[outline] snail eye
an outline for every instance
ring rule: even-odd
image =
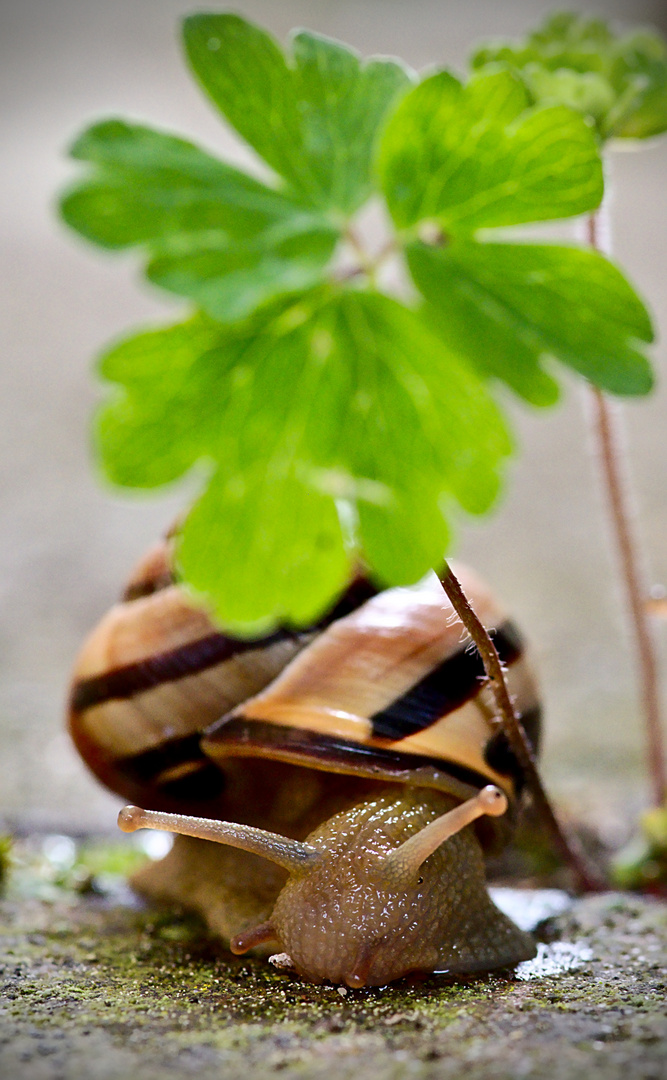
[[[418,880],[418,884],[422,884],[424,880],[423,877],[419,877]]]

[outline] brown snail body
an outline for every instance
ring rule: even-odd
[[[359,577],[318,625],[301,632],[285,628],[251,643],[220,634],[171,579],[167,546],[153,552],[136,571],[123,599],[91,635],[76,664],[69,727],[82,756],[104,784],[149,809],[128,808],[120,814],[123,829],[150,827],[182,832],[168,856],[138,876],[136,885],[152,896],[177,901],[200,911],[237,953],[253,947],[287,954],[289,965],[310,980],[379,986],[411,972],[470,972],[509,966],[534,955],[534,944],[492,904],[485,887],[483,851],[506,842],[516,812],[523,777],[498,728],[478,657],[466,649],[461,629],[435,577],[413,588],[376,592],[369,581]],[[493,630],[519,713],[534,744],[537,740],[539,713],[536,693],[520,638],[484,585],[460,567],[463,584],[484,624]]]

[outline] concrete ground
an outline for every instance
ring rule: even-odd
[[[663,1080],[667,1042],[667,910],[663,904],[610,893],[577,902],[570,910],[540,925],[539,960],[521,966],[517,973],[487,976],[453,982],[437,978],[395,984],[385,989],[353,990],[328,985],[313,986],[255,959],[235,958],[206,936],[200,925],[182,916],[124,906],[116,899],[27,880],[25,851],[8,899],[0,904],[0,1079],[11,1080],[185,1080],[194,1074],[202,1080],[255,1080],[276,1074],[296,1080],[353,1080],[361,1075],[371,1080],[516,1080],[523,1077],[543,1080]]]

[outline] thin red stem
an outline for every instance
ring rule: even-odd
[[[602,475],[607,497],[612,527],[619,555],[621,572],[624,583],[629,615],[634,635],[639,672],[640,690],[645,720],[646,752],[654,804],[662,807],[667,801],[667,772],[662,729],[659,675],[655,643],[647,607],[649,592],[642,572],[637,542],[632,529],[627,485],[622,469],[622,456],[616,412],[599,388],[591,386],[591,392]],[[591,214],[588,219],[588,238],[590,246],[597,251],[601,248],[597,214]]]
[[[449,565],[445,563],[440,579],[445,592],[479,652],[494,695],[499,716],[511,747],[523,769],[526,782],[536,808],[556,847],[576,878],[579,887],[584,891],[599,891],[605,888],[605,884],[593,868],[589,866],[585,856],[574,838],[567,838],[555,814],[550,801],[543,786],[531,745],[513,707],[503,669],[493,641],[474,611]]]

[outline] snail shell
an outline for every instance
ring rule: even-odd
[[[273,939],[289,942],[295,968],[313,980],[347,978],[351,985],[379,984],[409,970],[475,970],[501,966],[532,955],[532,943],[493,907],[485,890],[481,848],[498,848],[509,836],[523,782],[522,771],[500,730],[478,653],[470,648],[435,574],[414,587],[380,591],[360,575],[318,623],[303,630],[285,626],[256,639],[242,639],[221,633],[172,579],[168,542],[153,549],[134,571],[121,602],[106,615],[84,645],[75,667],[68,722],[76,745],[92,771],[112,790],[150,809],[198,815],[276,831],[295,840],[347,833],[364,846],[373,831],[394,841],[493,783],[507,796],[511,810],[501,817],[484,818],[444,845],[426,861],[429,898],[402,905],[394,928],[370,931],[363,910],[354,919],[354,932],[333,948],[313,931],[303,945],[288,930],[331,888],[321,882],[298,896],[284,871],[248,853],[179,837],[170,855],[138,878],[146,893],[197,907],[217,932],[238,942],[249,927],[271,914]],[[456,571],[482,622],[492,632],[517,710],[535,748],[539,738],[539,702],[521,636],[485,585],[470,571],[458,566]],[[360,894],[357,885],[335,903],[338,921],[349,919],[350,896]],[[407,939],[414,940],[396,969],[395,956]],[[252,930],[243,947],[265,941]],[[448,896],[432,900],[444,879]],[[366,960],[363,940],[377,941]],[[423,906],[422,926],[405,912],[418,912]]]

